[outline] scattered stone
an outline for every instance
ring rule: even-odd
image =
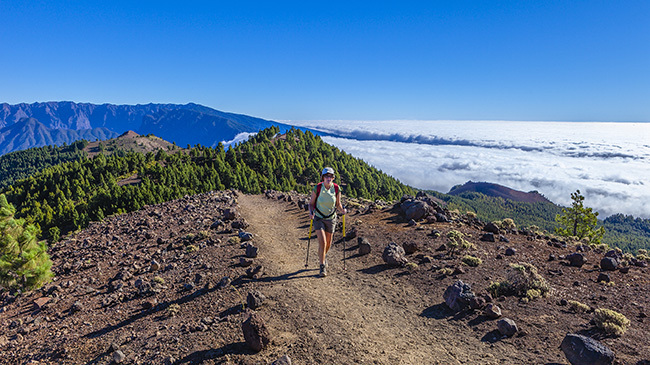
[[[237,210],[229,208],[223,211],[223,219],[226,221],[230,221],[236,219],[238,216]]]
[[[33,301],[34,307],[35,309],[39,310],[43,308],[51,299],[52,298],[46,297],[43,297],[36,299]]]
[[[368,240],[365,238],[358,237],[357,239],[359,247],[359,255],[361,256],[369,254],[371,251],[371,246]]]
[[[613,352],[610,349],[600,342],[589,337],[576,334],[567,334],[563,340],[560,346],[568,361],[573,365],[605,365],[613,363],[615,356]]]
[[[567,254],[566,258],[569,262],[571,267],[572,266],[577,267],[582,267],[587,261],[587,259],[585,255],[581,253],[573,253],[568,255]]]
[[[496,242],[496,240],[494,234],[495,233],[485,233],[480,237],[480,241],[487,242]]]
[[[156,299],[152,299],[150,300],[144,301],[142,305],[144,310],[149,310],[155,307],[158,303]]]
[[[218,219],[209,227],[212,229],[218,229],[223,226],[225,226],[225,224],[222,220]]]
[[[411,227],[412,226],[416,226],[417,224],[417,222],[413,219],[411,219],[407,224],[407,226]]]
[[[231,222],[231,227],[234,229],[245,229],[250,225],[242,218],[241,218]]]
[[[385,263],[391,266],[402,266],[409,262],[405,256],[405,252],[403,248],[395,243],[391,241],[386,247],[383,252],[382,257]]]
[[[248,308],[255,310],[261,306],[266,299],[266,297],[260,292],[256,290],[252,290],[254,291],[249,292],[247,296],[247,304]]]
[[[471,286],[462,282],[463,281],[459,280],[457,282],[448,287],[445,291],[443,295],[445,302],[450,309],[456,312],[458,312],[466,309],[470,307],[470,302],[475,296],[471,290]]]
[[[354,227],[347,232],[346,233],[345,239],[352,239],[357,237],[358,231],[356,227]]]
[[[112,357],[113,361],[117,364],[119,364],[123,362],[126,358],[125,354],[120,350],[118,350],[113,352]]]
[[[279,358],[270,365],[291,365],[292,363],[290,357],[287,355],[283,355],[283,356]]]
[[[254,262],[254,260],[252,258],[240,257],[239,262],[240,266],[244,267],[248,267],[252,265]]]
[[[609,283],[611,280],[610,276],[608,274],[604,273],[600,273],[597,279],[597,282],[604,282]]]
[[[245,252],[246,257],[251,258],[256,258],[258,255],[259,248],[251,244],[248,244],[246,247],[246,254]]]
[[[70,313],[75,313],[84,310],[84,306],[83,305],[80,301],[76,301],[71,307],[70,309]]]
[[[194,284],[192,283],[185,283],[183,286],[183,291],[190,291],[194,289]]]
[[[553,254],[549,254],[548,261],[554,261],[556,260],[556,256]]]
[[[230,277],[226,276],[227,277],[224,277],[219,281],[217,285],[217,289],[222,289],[227,287],[231,284],[231,280]]]
[[[630,268],[629,266],[623,266],[625,267],[620,267],[619,270],[620,273],[624,273],[625,274],[629,272]]]
[[[443,223],[447,223],[449,222],[449,218],[444,214],[440,213],[435,213],[435,217],[437,222]]]
[[[491,303],[486,306],[484,310],[484,314],[488,317],[492,319],[496,319],[501,317],[502,315],[501,309],[495,304]]]
[[[113,342],[112,341],[109,347],[108,352],[114,352],[119,350],[119,345],[117,343]]]
[[[251,267],[246,270],[246,277],[254,279],[258,279],[262,276],[264,271],[263,266],[259,265],[253,268]]]
[[[505,243],[509,243],[510,241],[509,239],[502,235],[499,235],[499,241]]]
[[[402,246],[406,254],[412,254],[418,251],[420,251],[420,244],[414,241],[407,241],[409,242],[404,242]]]
[[[516,323],[512,320],[508,318],[503,318],[497,322],[497,327],[500,333],[504,336],[510,337],[514,335],[518,330]]]
[[[508,256],[514,256],[516,253],[516,249],[512,248],[507,248],[505,252],[505,255]]]
[[[600,268],[603,270],[608,271],[613,271],[617,269],[618,267],[618,262],[616,258],[614,257],[605,257],[601,260],[600,264]]]
[[[483,308],[486,304],[486,300],[482,297],[475,296],[475,297],[470,300],[470,308],[475,310]]]
[[[242,242],[244,242],[249,241],[253,239],[253,234],[248,232],[242,231],[241,230],[238,234],[238,235]]]
[[[150,264],[150,270],[151,272],[158,271],[161,267],[159,263],[156,260],[152,260]]]
[[[498,226],[495,223],[491,222],[489,223],[488,223],[483,227],[483,231],[488,232],[494,234],[499,234],[500,230]]]
[[[242,324],[242,330],[246,344],[254,351],[258,352],[264,349],[269,344],[271,339],[269,331],[266,326],[264,321],[260,315],[255,312],[248,313],[248,317]]]

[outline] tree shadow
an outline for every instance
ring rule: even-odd
[[[131,324],[136,321],[151,315],[153,315],[167,309],[170,305],[175,304],[181,305],[189,302],[199,297],[217,290],[219,289],[216,287],[209,290],[205,288],[200,289],[194,292],[175,300],[161,303],[151,309],[142,311],[116,324],[108,326],[102,329],[89,333],[84,336],[86,338],[96,338]]]
[[[313,271],[319,271],[315,268],[311,269],[305,268],[304,269],[300,269],[296,271],[280,275],[274,276],[265,276],[257,280],[259,282],[273,282],[289,280],[307,278],[317,276],[317,274],[304,274]]]
[[[173,365],[190,364],[197,364],[202,363],[207,360],[217,359],[229,355],[252,355],[255,353],[248,348],[244,342],[238,342],[236,343],[228,344],[216,349],[203,350],[194,352],[174,362]]]
[[[384,264],[379,264],[374,266],[358,270],[359,271],[365,274],[377,274],[391,269],[392,268],[388,265]]]

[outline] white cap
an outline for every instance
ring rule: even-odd
[[[335,175],[334,169],[330,167],[325,167],[322,171],[321,176],[325,175],[326,174],[330,174]]]

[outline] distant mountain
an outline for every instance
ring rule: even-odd
[[[518,191],[498,184],[483,182],[475,182],[469,181],[464,184],[452,187],[448,194],[455,196],[460,196],[464,193],[480,193],[492,197],[499,197],[519,202],[534,203],[542,202],[545,203],[552,203],[542,195],[535,191],[527,192]]]
[[[222,141],[232,141],[239,133],[253,133],[276,124],[283,132],[292,126],[245,115],[223,112],[193,103],[183,105],[170,104],[123,105],[79,103],[66,101],[25,104],[0,104],[0,128],[11,128],[13,137],[0,140],[0,153],[4,154],[12,151],[51,144],[71,143],[64,138],[76,138],[70,131],[76,131],[90,140],[112,138],[128,130],[132,130],[140,134],[154,134],[166,140],[176,142],[179,146],[200,144],[208,146],[215,146]],[[16,127],[26,119],[29,123]],[[38,139],[31,136],[43,136]],[[104,131],[102,137],[100,130]]]
[[[106,128],[97,128],[76,130],[68,129],[53,129],[48,127],[34,118],[25,118],[7,127],[0,129],[0,154],[4,154],[10,152],[18,150],[22,150],[34,147],[40,147],[50,145],[56,145],[69,144],[80,139],[93,140],[99,139],[102,140],[116,137],[118,134]]]

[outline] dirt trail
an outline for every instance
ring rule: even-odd
[[[329,255],[329,277],[318,278],[317,239],[312,237],[309,267],[304,268],[307,243],[308,215],[294,205],[289,205],[255,195],[243,195],[239,198],[242,214],[250,224],[249,230],[257,235],[256,240],[261,249],[261,260],[266,269],[266,277],[261,284],[260,290],[271,299],[269,325],[275,332],[275,345],[273,351],[280,355],[285,353],[302,363],[448,364],[473,363],[489,363],[491,355],[475,351],[481,342],[471,337],[457,336],[458,329],[444,320],[434,320],[436,309],[413,288],[406,285],[394,285],[389,275],[375,275],[383,269],[379,265],[369,268],[362,267],[353,259],[346,261],[347,270],[342,270],[342,244],[334,244]],[[336,233],[334,240],[340,239],[340,233]],[[357,243],[349,242],[348,247]]]

